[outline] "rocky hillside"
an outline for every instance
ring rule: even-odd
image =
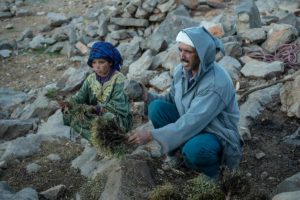
[[[0,5],[0,138],[0,199],[172,199],[256,199],[291,200],[298,199],[300,195],[300,59],[300,2],[296,0],[159,0],[91,0],[87,1],[81,0],[1,0]],[[241,112],[240,133],[245,141],[244,156],[238,174],[225,174],[220,183],[214,183],[201,179],[201,174],[182,167],[178,169],[167,169],[162,166],[162,156],[156,143],[150,143],[142,147],[129,146],[125,155],[105,155],[99,152],[62,122],[62,116],[57,101],[70,95],[78,89],[87,75],[91,72],[86,63],[89,49],[95,41],[104,40],[113,43],[120,51],[124,59],[122,71],[128,78],[126,89],[132,100],[132,109],[135,119],[135,128],[151,129],[152,125],[144,116],[144,104],[140,100],[141,88],[135,83],[142,82],[148,89],[163,93],[169,90],[174,68],[179,62],[175,38],[179,30],[191,26],[204,26],[224,43],[226,55],[218,54],[216,59],[229,73],[236,87]],[[206,181],[210,184],[201,184]]]

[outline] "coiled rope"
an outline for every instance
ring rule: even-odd
[[[296,43],[291,43],[289,44],[285,44],[281,45],[277,48],[273,54],[269,54],[265,52],[262,50],[257,50],[248,52],[246,55],[257,60],[258,60],[270,63],[270,62],[277,61],[282,61],[285,65],[286,66],[295,67],[300,65],[300,61],[297,61],[297,54],[300,53],[300,44]]]

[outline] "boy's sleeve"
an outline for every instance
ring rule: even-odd
[[[74,103],[83,104],[88,102],[89,94],[88,96],[89,84],[87,80],[88,79],[86,79],[78,92],[69,99],[69,101]]]

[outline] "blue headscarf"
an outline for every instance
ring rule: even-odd
[[[111,63],[112,63],[112,70],[116,70],[120,71],[121,66],[123,62],[123,61],[122,57],[120,53],[111,43],[107,42],[97,42],[95,43],[94,43],[90,51],[89,59],[88,60],[87,64],[91,67],[92,67],[92,63],[94,59],[103,59]]]

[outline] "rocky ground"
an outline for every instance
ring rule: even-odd
[[[292,38],[294,42],[299,35],[295,34],[295,30],[300,30],[299,21],[299,4],[293,4],[294,1],[258,1],[263,24],[268,26],[271,19],[275,22],[285,17],[284,13],[294,13],[293,28],[277,28],[285,33],[277,33],[281,38],[263,37],[259,38],[260,30],[251,30],[252,37],[236,30],[232,31],[233,24],[239,25],[240,22],[231,22],[235,17],[235,8],[242,3],[238,0],[224,1],[220,0],[202,1],[195,6],[192,1],[167,1],[175,3],[159,9],[169,8],[163,13],[163,19],[152,22],[147,27],[126,27],[122,29],[119,25],[107,24],[110,34],[119,29],[126,32],[101,36],[104,30],[97,30],[98,36],[89,25],[103,22],[102,18],[95,19],[91,16],[98,12],[92,9],[104,5],[121,5],[120,1],[88,1],[78,0],[74,1],[46,0],[7,0],[8,10],[0,1],[0,32],[1,50],[10,50],[9,56],[1,52],[0,81],[1,89],[0,94],[1,127],[0,136],[0,178],[1,182],[0,197],[8,197],[16,199],[50,199],[48,189],[54,189],[54,199],[147,199],[151,190],[157,186],[171,183],[179,187],[179,192],[187,180],[197,177],[200,173],[188,170],[184,167],[166,170],[162,168],[162,158],[153,158],[142,150],[128,158],[125,156],[111,159],[99,154],[84,141],[70,133],[70,128],[62,126],[57,102],[43,99],[53,84],[57,84],[59,89],[67,94],[77,89],[88,69],[83,67],[86,54],[75,48],[75,43],[79,41],[88,46],[90,42],[108,35],[105,39],[114,43],[121,49],[126,61],[124,67],[128,77],[136,77],[150,88],[163,92],[169,87],[171,66],[177,62],[172,43],[157,32],[167,33],[159,24],[164,25],[173,41],[172,31],[184,24],[193,24],[202,20],[206,20],[204,24],[210,24],[210,30],[224,40],[228,57],[238,59],[238,64],[233,60],[218,59],[225,65],[234,67],[228,69],[237,87],[238,93],[242,94],[250,88],[282,79],[299,71],[299,65],[291,66],[276,71],[277,66],[272,66],[273,70],[263,75],[247,71],[247,61],[242,58],[251,46],[244,45],[251,39],[250,44],[262,46],[271,50],[277,41]],[[299,138],[300,116],[291,109],[284,109],[283,106],[296,107],[299,102],[299,83],[291,81],[253,92],[246,100],[240,100],[242,133],[245,140],[244,156],[241,163],[241,170],[247,181],[238,184],[250,184],[249,190],[234,191],[230,199],[291,199],[299,194],[300,145]],[[41,42],[42,46],[26,44],[26,39],[20,38],[26,28],[31,28],[32,34],[27,43],[40,33],[46,38],[54,38],[59,42],[67,27],[57,32],[57,27],[44,32],[50,22],[48,12],[61,13],[72,18],[83,16],[83,20],[75,23],[77,34],[87,33],[73,43],[68,35],[69,44],[73,45],[71,49],[64,51],[47,51],[53,44]],[[188,20],[174,17],[165,23],[166,14],[173,9],[183,3],[189,15]],[[136,127],[145,122],[139,115],[143,112],[138,101],[132,104],[136,115]],[[20,119],[21,126],[12,134],[7,124]],[[284,192],[295,192],[287,198],[272,196]],[[2,88],[11,89],[22,93],[6,93]],[[286,95],[293,100],[286,102],[282,95],[287,93],[296,95]],[[76,80],[70,80],[68,74],[77,74]],[[159,17],[159,11],[151,11],[149,2],[147,9]],[[4,17],[6,10],[14,14],[10,17]],[[285,12],[273,12],[273,10],[284,8]],[[233,40],[230,36],[244,38],[241,40]],[[270,27],[265,26],[263,31],[268,32]],[[186,199],[177,195],[173,199]],[[221,30],[218,23],[217,19],[223,25]],[[147,43],[140,42],[147,39],[151,40]],[[11,41],[18,41],[18,47]],[[136,70],[144,73],[134,74]],[[129,17],[124,12],[122,17]],[[166,42],[169,47],[167,51],[165,46]],[[24,128],[27,123],[31,128]],[[131,1],[122,2],[129,5]],[[274,6],[277,2],[280,8]],[[161,77],[158,81],[154,77]],[[245,28],[240,24],[240,29]],[[293,88],[284,90],[281,88]],[[176,12],[186,12],[181,10]]]

